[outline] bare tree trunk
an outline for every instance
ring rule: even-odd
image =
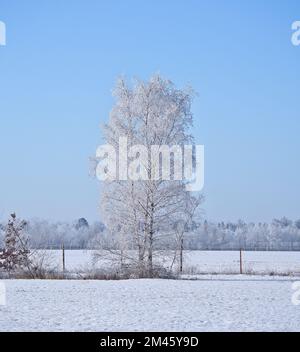
[[[153,277],[153,246],[154,228],[153,229],[154,221],[153,217],[154,209],[154,204],[152,201],[151,206],[150,227],[149,230],[149,237],[148,256],[148,271],[149,277]]]
[[[150,228],[149,237],[148,255],[148,273],[149,277],[153,277],[153,233],[151,229]]]

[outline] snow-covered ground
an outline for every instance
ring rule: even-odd
[[[216,277],[202,276],[201,280],[190,281],[186,280],[149,280],[97,281],[11,280],[5,281],[7,296],[7,306],[0,306],[0,331],[155,331],[159,330],[166,331],[300,331],[300,306],[292,305],[291,298],[293,291],[291,286],[292,280],[285,278],[269,278],[233,275],[233,276]]]
[[[300,252],[270,252],[264,251],[260,252],[250,251],[246,251],[242,253],[243,265],[243,270],[248,273],[273,274],[300,273]],[[239,273],[240,268],[239,263],[239,251],[185,251],[184,256],[184,269],[185,273],[190,274],[217,273],[224,273],[228,274]],[[73,271],[79,270],[83,271],[89,268],[94,268],[93,255],[94,251],[90,250],[67,250],[65,254],[66,266],[66,270]],[[62,252],[58,250],[48,251],[52,258],[52,262],[60,268],[62,267]],[[99,268],[103,264],[101,261],[94,265]],[[172,261],[168,259],[165,263],[166,266]]]

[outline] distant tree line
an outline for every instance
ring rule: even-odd
[[[300,250],[300,220],[294,221],[284,217],[280,219],[275,219],[270,223],[247,223],[241,220],[235,223],[229,222],[228,223],[222,222],[217,223],[205,221],[195,226],[195,227],[186,238],[186,248],[191,249],[224,250],[233,250],[241,248],[247,250]]]
[[[247,250],[300,250],[300,220],[293,221],[284,217],[280,219],[275,219],[270,223],[246,223],[241,220],[234,222],[212,222],[207,220],[195,222],[186,230],[183,245],[186,250],[233,250],[241,248]],[[46,220],[34,219],[27,221],[25,230],[28,235],[31,248],[35,248],[60,249],[63,243],[66,249],[91,249],[95,248],[112,249],[117,248],[117,244],[118,234],[109,232],[102,222],[95,222],[90,224],[83,218],[72,223],[62,222],[50,222]],[[172,237],[165,237],[163,241],[157,243],[157,249],[174,249],[175,245]],[[4,246],[4,241],[5,231],[8,225],[5,223],[0,223],[0,248]]]

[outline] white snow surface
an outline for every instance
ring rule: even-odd
[[[152,279],[109,281],[53,280],[6,280],[7,302],[7,306],[0,306],[0,331],[300,331],[300,306],[293,305],[291,301],[293,280],[286,278],[247,276],[208,276],[202,275],[200,280],[164,280]]]

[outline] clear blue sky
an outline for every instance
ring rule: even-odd
[[[38,217],[61,220],[71,220],[83,216],[90,221],[100,218],[98,207],[99,184],[88,175],[88,159],[101,141],[100,123],[106,121],[113,102],[111,90],[117,77],[121,74],[147,79],[152,73],[159,72],[180,87],[190,83],[199,94],[193,105],[196,141],[206,147],[205,189],[206,202],[203,206],[207,218],[215,220],[234,220],[240,218],[250,221],[262,221],[285,215],[293,219],[300,218],[300,47],[291,46],[291,22],[300,19],[300,1],[291,1],[201,1],[197,0],[105,1],[98,0],[32,1],[0,0],[0,20],[5,22],[7,27],[7,47],[0,47],[0,219],[4,220],[9,211],[15,210],[24,217]]]

